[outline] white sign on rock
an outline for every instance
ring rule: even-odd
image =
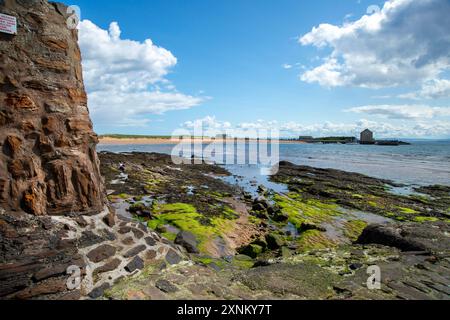
[[[17,22],[16,17],[3,14],[0,13],[0,32],[1,32],[9,34],[17,34]]]

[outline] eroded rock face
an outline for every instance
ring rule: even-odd
[[[99,161],[95,150],[98,140],[93,130],[87,106],[87,98],[83,83],[80,52],[77,42],[77,31],[69,29],[66,24],[67,16],[65,6],[41,0],[30,1],[6,0],[0,2],[0,12],[17,17],[18,24],[18,34],[14,36],[0,33],[0,206],[6,210],[24,211],[35,216],[77,214],[94,214],[100,212],[105,205],[102,179],[99,170]]]

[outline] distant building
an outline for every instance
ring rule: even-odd
[[[373,132],[368,129],[367,129],[362,132],[361,131],[360,139],[360,143],[363,144],[375,144],[374,136]]]

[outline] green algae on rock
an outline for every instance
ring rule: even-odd
[[[347,221],[344,225],[344,233],[346,237],[353,241],[356,241],[362,233],[365,228],[369,225],[365,221],[361,220],[350,220],[352,221]]]
[[[391,192],[391,188],[400,186],[392,181],[365,176],[361,174],[331,169],[321,169],[303,166],[299,166],[283,161],[280,165],[278,174],[271,176],[271,181],[286,184],[291,192],[300,196],[304,199],[320,200],[326,203],[333,203],[346,208],[373,213],[401,221],[418,221],[416,215],[444,221],[448,218],[448,209],[450,205],[450,187],[442,186],[434,186],[414,188],[414,191],[422,194],[406,196]]]
[[[152,220],[148,221],[149,228],[156,230],[162,226],[169,225],[174,227],[180,231],[188,231],[195,235],[199,244],[198,246],[200,251],[205,253],[208,252],[208,245],[218,237],[220,237],[232,228],[233,220],[230,220],[222,218],[211,218],[206,221],[203,220],[203,215],[197,212],[196,208],[191,205],[183,203],[178,203],[174,204],[158,204],[153,207],[153,211]],[[175,233],[168,231],[163,235],[167,236],[170,240],[177,236]]]
[[[144,161],[148,156],[139,155],[135,160],[132,155],[128,163],[135,163],[138,172],[144,162],[148,174],[165,172],[164,179],[157,178],[151,183],[135,180],[129,185],[109,185],[115,192],[109,197],[118,201],[128,201],[132,211],[148,209],[151,214],[144,218],[148,225],[167,239],[174,240],[180,231],[190,231],[198,241],[200,254],[190,254],[190,261],[169,266],[165,264],[158,266],[144,278],[127,279],[107,292],[107,297],[113,299],[183,299],[187,297],[209,299],[254,299],[258,298],[295,299],[395,299],[409,294],[419,298],[423,293],[415,289],[421,284],[411,279],[411,275],[418,273],[424,282],[431,277],[439,277],[440,265],[446,263],[439,258],[416,255],[412,253],[404,254],[396,248],[380,246],[370,239],[363,246],[355,243],[365,231],[368,224],[379,222],[393,224],[387,217],[398,220],[417,221],[411,227],[412,232],[427,221],[441,220],[450,205],[444,203],[442,212],[437,206],[436,213],[429,209],[433,202],[425,200],[428,196],[404,197],[390,194],[385,181],[363,177],[354,177],[349,173],[350,180],[337,188],[333,179],[337,177],[308,174],[308,181],[299,188],[297,182],[302,178],[290,177],[289,194],[279,194],[268,191],[261,206],[254,206],[255,201],[238,190],[209,175],[210,167],[200,166],[195,169],[180,167],[176,170],[168,169],[163,156],[152,155],[153,163]],[[228,244],[230,235],[240,239],[235,229],[244,216],[242,210],[253,206],[261,210],[247,217],[243,229],[252,227],[259,231],[234,248],[242,254],[229,250],[226,255],[218,249]],[[385,280],[383,291],[373,292],[364,287],[366,267],[374,264],[382,265],[388,278],[402,274],[398,281]],[[155,284],[161,280],[167,281],[179,289],[175,292],[162,292]],[[440,297],[440,291],[427,287],[427,296]],[[432,188],[435,194],[445,199],[442,188]],[[433,269],[432,274],[417,267],[417,263]],[[112,155],[108,155],[110,165],[116,161]],[[363,188],[358,186],[363,181],[368,184]],[[141,175],[133,174],[130,179],[136,179]],[[390,268],[391,263],[396,263],[396,269]],[[323,190],[317,189],[322,184]]]

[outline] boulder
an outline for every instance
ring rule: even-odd
[[[285,222],[289,220],[289,216],[286,214],[282,212],[278,212],[273,215],[272,220],[276,222]]]
[[[264,250],[262,246],[255,244],[251,244],[249,245],[244,247],[238,250],[238,251],[240,254],[248,256],[252,258],[255,258],[262,253],[263,253],[263,249]]]
[[[269,219],[269,216],[265,210],[256,210],[251,212],[250,213],[250,214],[258,218],[264,220],[262,221]]]
[[[141,216],[142,216],[144,211],[148,211],[146,206],[142,202],[138,202],[131,205],[128,210],[130,213],[135,214]]]
[[[272,250],[276,250],[282,247],[285,243],[281,237],[281,236],[278,235],[273,233],[269,233],[266,237],[266,241],[268,245],[268,248]]]
[[[188,253],[196,254],[200,252],[199,251],[197,247],[198,244],[195,235],[190,232],[186,231],[182,231],[180,232],[179,232],[175,240],[176,244],[180,245],[186,249]]]
[[[262,203],[254,203],[252,207],[252,210],[256,212],[265,212],[267,210],[267,206],[266,208]]]
[[[269,208],[267,210],[268,214],[273,216],[274,215],[280,214],[281,212],[281,208],[277,205],[273,205],[275,206],[269,206]]]
[[[443,222],[430,222],[428,223],[393,223],[384,225],[382,224],[369,225],[363,232],[357,241],[358,244],[378,244],[397,248],[405,252],[412,251],[423,251],[431,253],[436,253],[449,252],[450,248],[448,234],[450,234],[450,224]]]
[[[259,238],[261,239],[257,239],[251,243],[254,244],[261,246],[264,249],[266,249],[268,245],[266,240],[263,238]]]
[[[271,205],[270,203],[265,197],[261,196],[259,197],[258,197],[254,200],[253,205],[255,205],[259,204],[267,210]]]
[[[309,222],[303,222],[300,227],[299,229],[298,227],[298,232],[300,233],[312,230],[316,230],[322,232],[326,232],[326,230],[325,228],[313,223]]]

